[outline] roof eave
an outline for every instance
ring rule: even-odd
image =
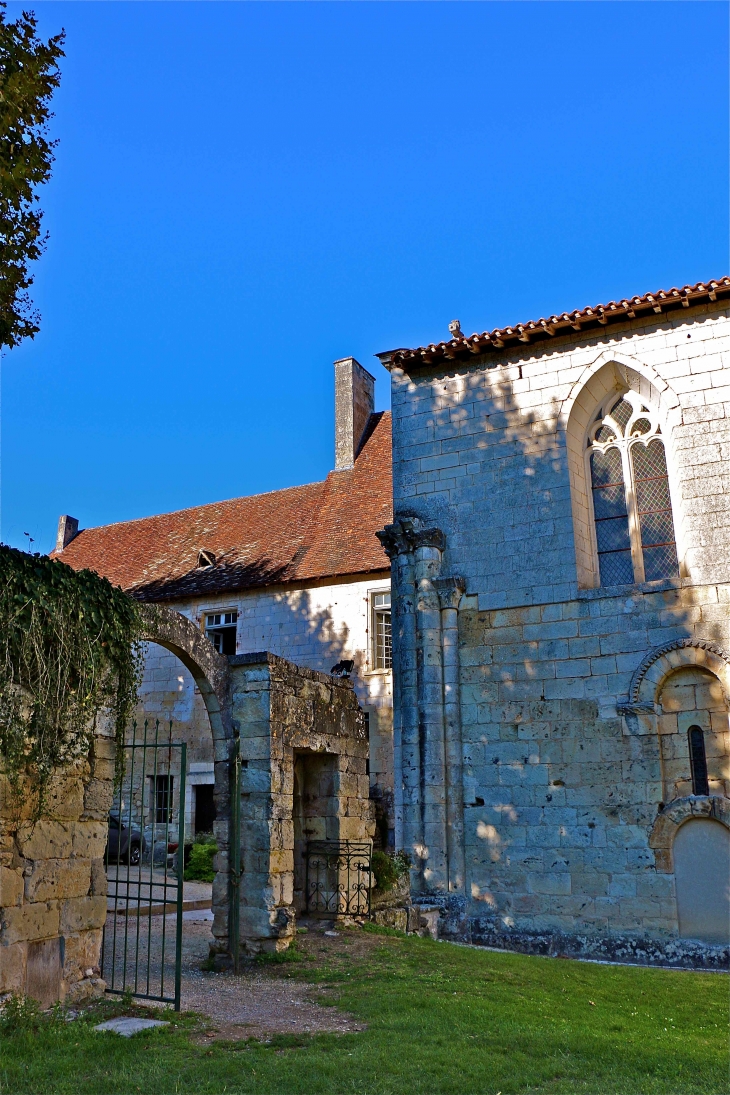
[[[461,361],[522,345],[551,341],[555,337],[603,328],[616,323],[644,320],[650,316],[689,308],[730,297],[730,277],[724,277],[717,280],[612,302],[499,329],[413,349],[401,348],[376,354],[385,368],[399,367],[409,371],[455,360]]]

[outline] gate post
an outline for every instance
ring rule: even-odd
[[[241,771],[240,740],[237,736],[231,743],[230,773],[229,848],[229,950],[231,955],[234,973],[239,973],[240,957],[240,893],[241,871]]]

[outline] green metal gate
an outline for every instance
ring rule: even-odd
[[[158,720],[152,725],[146,721],[140,737],[135,723],[131,742],[124,747],[124,774],[116,789],[109,817],[109,834],[106,853],[107,881],[107,916],[102,945],[102,976],[107,984],[107,991],[173,1004],[180,1011],[183,904],[186,744],[172,741],[172,723],[163,731]]]

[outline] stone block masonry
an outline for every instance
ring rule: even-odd
[[[4,777],[0,774],[0,993],[28,994],[46,1007],[59,1000],[75,1004],[104,993],[105,985],[99,976],[101,940],[106,914],[106,877],[103,860],[107,835],[107,814],[111,805],[114,746],[111,729],[100,720],[91,756],[57,778],[51,789],[51,816],[33,824],[14,800]]]
[[[300,667],[269,653],[234,655],[229,660],[231,679],[231,715],[239,734],[242,767],[240,843],[243,857],[240,893],[240,932],[242,949],[250,953],[287,948],[294,934],[297,914],[304,911],[303,863],[307,839],[369,841],[375,830],[373,805],[368,798],[368,733],[352,682]],[[215,954],[229,952],[227,893],[213,887]],[[228,855],[227,823],[218,823],[220,855]]]
[[[413,885],[443,904],[446,930],[467,939],[536,950],[690,964],[726,964],[728,950],[707,939],[688,937],[682,923],[682,879],[664,835],[700,816],[727,830],[730,777],[728,726],[730,637],[730,494],[726,463],[730,414],[730,314],[726,303],[718,301],[539,343],[441,367],[392,365],[394,522],[381,536],[393,565],[397,841],[416,858]],[[655,416],[666,453],[679,567],[677,577],[613,586],[600,581],[586,439],[602,407],[634,391]],[[692,725],[702,730],[707,784],[699,783],[688,735]],[[677,814],[677,803],[699,803]]]

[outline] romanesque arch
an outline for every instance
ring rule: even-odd
[[[675,670],[687,666],[696,666],[707,669],[717,677],[722,684],[726,699],[730,703],[730,655],[713,641],[700,638],[686,638],[663,644],[649,652],[634,672],[629,689],[629,704],[653,711],[657,696],[666,677]]]

